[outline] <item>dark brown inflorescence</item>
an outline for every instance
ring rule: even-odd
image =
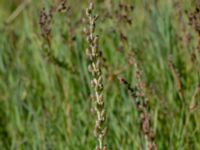
[[[49,42],[50,42],[49,39],[50,41],[52,28],[51,25],[52,25],[53,13],[52,8],[48,13],[45,8],[42,8],[41,12],[40,13],[40,17],[39,21],[42,37],[43,35],[43,38]]]
[[[39,23],[40,25],[41,33],[45,40],[47,40],[49,43],[50,44],[51,33],[52,31],[52,26],[53,16],[55,12],[65,13],[69,12],[70,8],[67,4],[67,1],[66,0],[62,0],[56,7],[54,6],[51,7],[49,11],[48,11],[43,7],[40,13]]]
[[[148,111],[148,99],[146,98],[145,91],[145,84],[141,79],[141,72],[138,68],[137,64],[135,62],[136,72],[136,77],[137,83],[135,87],[133,89],[131,86],[124,78],[119,78],[119,81],[126,86],[127,89],[136,104],[137,111],[138,111],[141,128],[141,131],[145,138],[147,142],[147,146],[148,150],[157,150],[157,146],[155,143],[155,136],[151,127],[150,121],[150,117]]]
[[[45,40],[44,45],[47,45],[47,49],[46,47],[44,48],[48,50],[46,52],[47,59],[54,64],[66,70],[70,71],[74,73],[76,73],[76,71],[73,66],[72,66],[66,62],[54,56],[54,55],[52,52],[52,47],[51,43],[52,37],[52,29],[53,17],[55,13],[68,13],[70,9],[70,6],[68,5],[66,0],[62,0],[58,5],[53,6],[48,10],[47,10],[43,7],[40,13],[39,22],[40,27],[41,31],[41,34],[44,40]]]
[[[199,54],[200,52],[200,8],[197,4],[196,10],[195,11],[190,13],[189,16],[189,23],[194,29],[198,35],[198,42],[197,49]]]

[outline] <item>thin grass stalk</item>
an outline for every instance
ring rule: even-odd
[[[87,41],[89,46],[86,50],[86,54],[90,62],[89,67],[88,65],[88,70],[91,74],[93,79],[91,81],[91,86],[94,90],[94,100],[95,104],[94,108],[97,116],[96,119],[95,131],[94,132],[97,138],[97,141],[96,150],[105,150],[107,149],[105,144],[104,143],[104,138],[106,134],[107,128],[105,124],[106,119],[105,114],[104,102],[103,95],[103,81],[101,56],[101,52],[98,47],[99,46],[98,44],[99,36],[95,34],[95,28],[98,17],[97,15],[93,15],[93,11],[94,7],[93,3],[90,3],[89,6],[86,11],[86,14],[88,22],[88,26],[86,30],[85,30],[87,37]]]

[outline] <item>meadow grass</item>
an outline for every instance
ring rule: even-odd
[[[140,129],[137,107],[124,86],[117,80],[118,76],[125,78],[133,88],[138,83],[134,75],[136,69],[133,64],[132,60],[136,59],[139,66],[143,73],[142,78],[146,86],[146,96],[149,102],[148,107],[148,112],[155,137],[155,143],[160,150],[186,150],[190,149],[195,150],[200,149],[200,117],[199,104],[200,96],[199,92],[200,78],[199,73],[200,55],[196,49],[198,42],[198,35],[195,29],[189,23],[188,14],[195,11],[195,1],[182,0],[125,0],[121,2],[130,8],[127,13],[120,4],[120,0],[111,1],[107,0],[103,1],[95,0],[95,11],[99,16],[96,27],[96,32],[99,36],[99,47],[103,53],[104,65],[102,72],[104,76],[104,97],[108,131],[104,140],[108,149],[119,150],[145,149],[145,142]],[[46,52],[47,45],[41,34],[39,20],[40,12],[44,6],[48,10],[52,4],[57,5],[59,0],[45,1],[33,0],[26,4],[14,18],[10,17],[22,4],[24,0],[17,0],[13,1],[1,0],[0,5],[0,150],[45,150],[49,149],[56,150],[84,150],[95,149],[97,142],[93,134],[96,115],[93,109],[93,104],[90,96],[93,90],[90,86],[91,75],[88,71],[89,62],[85,53],[87,44],[83,30],[86,26],[85,21],[85,10],[88,6],[88,1],[68,0],[67,4],[71,7],[68,13],[55,13],[53,17],[51,36],[51,55],[59,62],[68,64],[74,71],[51,60]],[[195,61],[193,56],[194,52],[196,56]]]

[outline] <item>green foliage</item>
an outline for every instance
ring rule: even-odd
[[[61,150],[94,149],[96,142],[93,134],[95,115],[92,109],[90,82],[91,77],[87,70],[88,63],[85,52],[87,45],[82,31],[85,26],[83,20],[88,1],[69,0],[68,3],[71,7],[70,13],[55,14],[52,24],[51,52],[58,65],[46,56],[44,40],[41,35],[39,23],[39,13],[43,6],[49,8],[50,1],[44,4],[39,0],[31,0],[13,20],[6,24],[8,18],[24,1],[17,0],[12,3],[5,0],[0,0],[0,7],[0,129],[0,150],[13,150]],[[116,76],[123,76],[134,86],[136,82],[133,75],[135,67],[127,62],[132,60],[130,54],[134,52],[143,73],[143,78],[147,86],[147,97],[150,103],[149,108],[150,116],[157,143],[159,149],[200,149],[200,128],[199,93],[192,99],[199,83],[198,69],[200,54],[196,63],[191,62],[191,56],[198,41],[194,29],[188,25],[188,18],[186,12],[192,12],[195,8],[195,4],[189,1],[169,0],[126,0],[122,2],[134,6],[134,11],[128,15],[132,20],[131,24],[119,19],[116,11],[120,12],[118,0],[114,1],[110,8],[109,1],[104,1],[96,1],[96,11],[100,17],[97,23],[97,33],[99,37],[99,47],[102,51],[105,58],[104,81],[104,94],[108,133],[105,138],[108,148],[115,150],[120,149],[124,150],[141,149],[144,142],[140,132],[139,122],[136,107],[125,88],[116,80]],[[179,77],[183,98],[181,99],[176,88],[176,81],[167,63],[170,56],[175,69]],[[62,62],[66,63],[77,71],[72,71],[66,67],[62,68]],[[120,39],[120,32],[126,36],[127,40]],[[109,12],[115,16],[111,19],[105,15]],[[190,110],[190,106],[195,103],[195,109]],[[190,37],[188,41],[186,35]]]

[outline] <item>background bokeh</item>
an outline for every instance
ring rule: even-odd
[[[143,79],[146,84],[147,97],[149,101],[149,114],[159,150],[196,150],[200,149],[200,119],[199,102],[200,98],[198,89],[199,79],[199,53],[194,61],[192,56],[195,52],[198,36],[193,28],[189,26],[188,13],[195,11],[195,1],[179,0],[95,0],[95,11],[100,17],[97,23],[97,33],[100,38],[99,47],[102,51],[105,59],[104,78],[104,94],[108,133],[105,140],[110,150],[124,150],[143,149],[144,141],[141,135],[136,107],[124,86],[115,78],[119,76],[126,78],[134,87],[136,81],[134,75],[135,69],[131,62],[132,57],[136,58],[143,73]],[[84,20],[85,10],[88,5],[87,0],[68,0],[67,4],[71,7],[69,13],[58,13],[54,15],[52,25],[52,47],[51,52],[55,57],[73,68],[75,72],[68,68],[64,68],[48,60],[45,49],[45,42],[41,35],[39,20],[40,11],[44,7],[48,8],[52,5],[57,5],[60,0],[26,0],[0,0],[0,150],[87,150],[95,148],[96,140],[93,134],[95,116],[90,95],[90,75],[87,69],[88,62],[85,53],[87,44],[83,30],[85,26]],[[133,10],[128,12],[129,21],[120,18],[121,11],[119,3],[135,6]],[[177,91],[177,86],[181,87]]]

